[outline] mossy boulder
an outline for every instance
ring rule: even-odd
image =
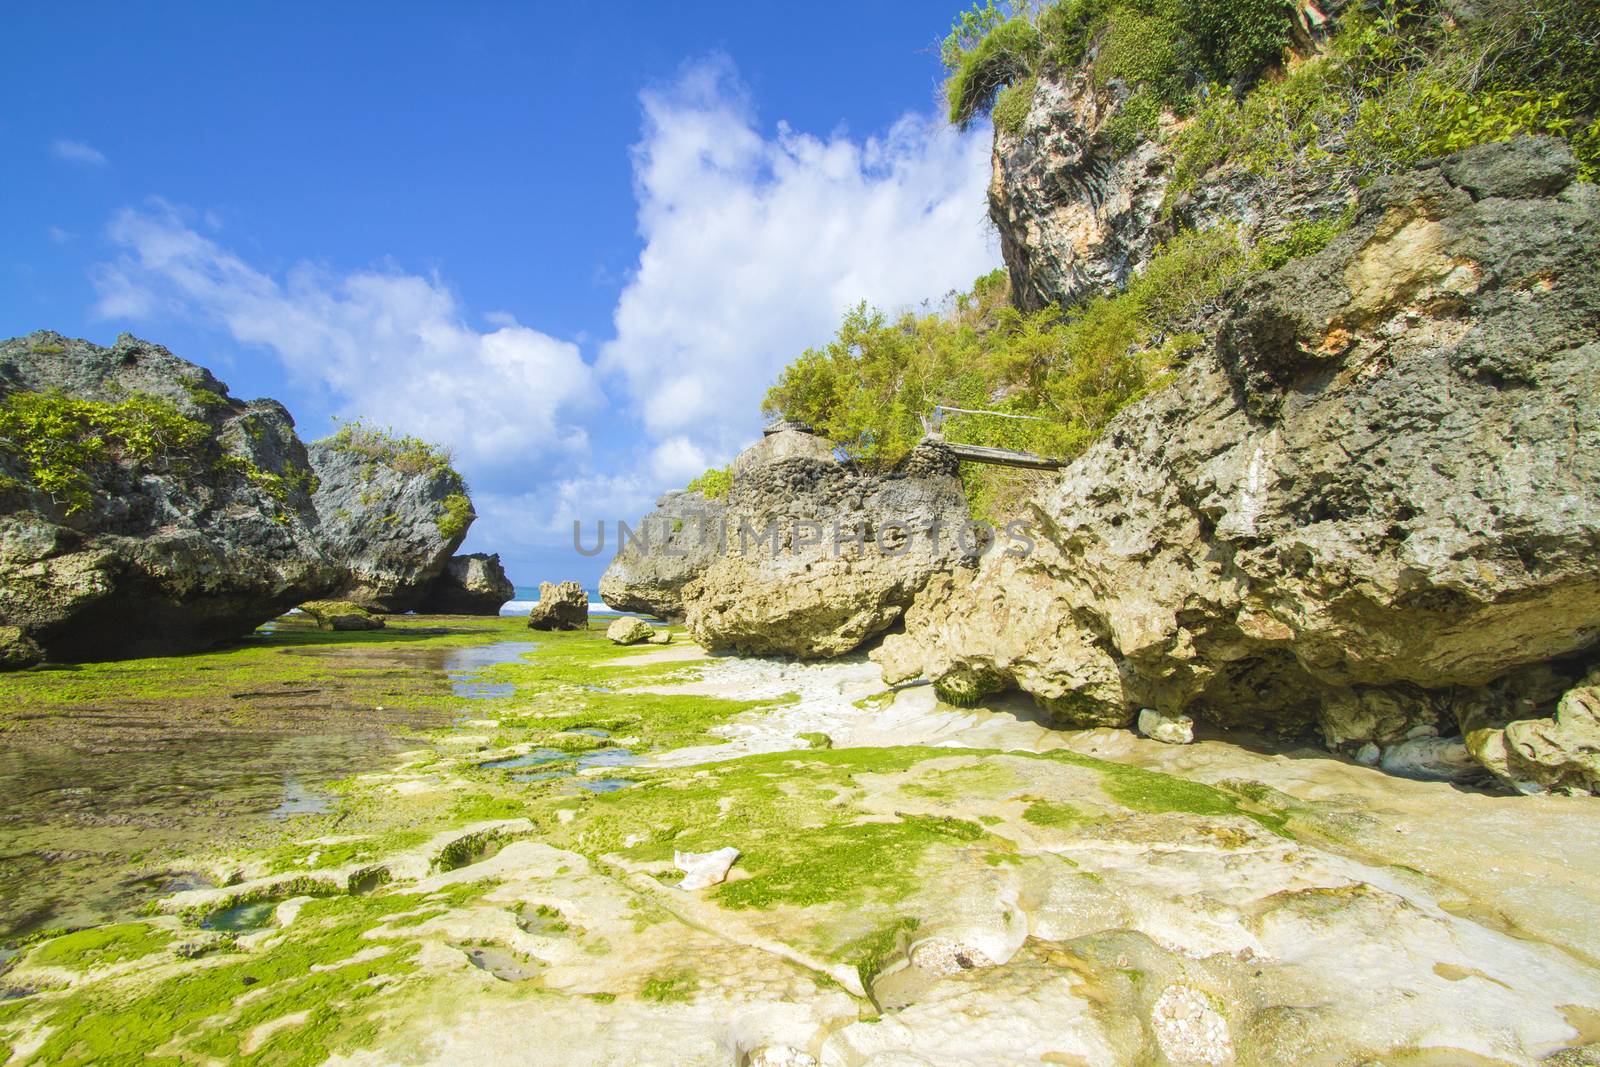
[[[14,669],[28,666],[38,662],[43,658],[43,654],[37,645],[17,626],[0,626],[0,669]]]
[[[345,571],[337,596],[377,612],[400,613],[417,608],[430,591],[466,535],[475,516],[463,480],[445,451],[427,442],[351,422],[331,437],[311,443],[308,456],[318,479],[314,502],[327,551]]]
[[[609,640],[618,645],[632,645],[650,641],[655,633],[654,628],[643,619],[632,617],[624,617],[613,621],[607,628],[606,635]]]
[[[384,629],[385,622],[360,605],[345,601],[314,601],[300,605],[300,610],[311,617],[320,629],[326,631],[355,631]]]
[[[317,534],[309,460],[287,411],[273,400],[239,401],[209,372],[159,346],[124,334],[109,348],[43,331],[0,343],[0,627],[9,627],[0,666],[18,666],[42,656],[64,662],[190,651],[242,636],[301,602],[327,593],[340,576]]]
[[[939,443],[922,442],[889,471],[865,471],[835,458],[824,440],[797,429],[781,429],[734,459],[732,484],[725,501],[725,551],[717,551],[702,573],[683,587],[686,626],[693,639],[706,647],[749,655],[790,655],[826,659],[847,653],[892,627],[931,577],[973,561],[981,539],[972,525],[955,455]]]

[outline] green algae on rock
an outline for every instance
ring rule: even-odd
[[[1430,1044],[1416,1035],[1446,1019],[1452,1046],[1486,1049],[1482,1020],[1516,1020],[1493,1034],[1501,1061],[1525,1063],[1572,1032],[1559,1005],[1600,1002],[1600,979],[1552,943],[1511,936],[1437,906],[1434,899],[1506,900],[1443,886],[1429,852],[1414,872],[1389,865],[1362,843],[1385,814],[1351,823],[1318,775],[1357,776],[1471,830],[1506,804],[1532,803],[1541,820],[1563,798],[1475,798],[1325,758],[1287,762],[1205,742],[1179,749],[1109,733],[1147,765],[1064,750],[1037,752],[921,745],[793,750],[718,759],[715,744],[680,766],[682,749],[733,718],[790,715],[789,705],[633,690],[701,670],[699,662],[651,648],[617,649],[596,632],[550,635],[512,661],[472,669],[511,688],[490,700],[447,695],[448,706],[477,717],[423,731],[390,769],[357,774],[337,786],[339,811],[226,845],[216,859],[243,880],[163,898],[153,931],[253,899],[273,901],[273,923],[191,952],[157,950],[75,972],[33,962],[85,953],[84,932],[40,943],[7,979],[37,992],[0,1006],[0,1037],[18,1062],[140,1062],[148,1055],[263,1063],[506,1062],[536,1046],[564,1064],[627,1061],[642,1034],[672,1063],[726,1063],[729,1049],[757,1063],[772,1049],[806,1049],[820,1062],[853,1062],[892,1052],[940,1065],[957,1061],[1022,1062],[1044,1047],[1100,1063],[1177,1055],[1193,1045],[1180,1020],[1198,1018],[1240,1064],[1307,1061],[1308,1048],[1378,1059]],[[628,745],[646,758],[626,768],[633,787],[605,795],[574,789],[570,773],[524,783],[482,764],[535,747],[575,760]],[[724,884],[698,891],[677,890],[673,854],[729,845],[743,853]],[[836,715],[907,717],[907,693],[867,710],[836,689]],[[414,641],[466,642],[417,622]],[[323,636],[353,643],[407,640],[387,633]],[[512,636],[488,622],[470,641]],[[1542,891],[1583,896],[1583,886],[1563,882]],[[353,876],[382,870],[386,877],[357,887]],[[1322,1010],[1297,1009],[1314,990]],[[1381,954],[1384,968],[1351,967]],[[1472,971],[1487,981],[1440,978]]]
[[[299,606],[300,610],[313,619],[320,630],[329,631],[351,631],[384,629],[385,622],[362,606],[346,601],[321,600],[307,602]]]

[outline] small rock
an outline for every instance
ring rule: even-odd
[[[672,636],[671,632],[663,629],[655,629],[648,639],[648,643],[659,645],[665,645],[670,644],[672,640]]]
[[[728,846],[713,852],[700,854],[679,852],[674,852],[674,865],[685,873],[685,877],[677,884],[677,888],[685,890],[697,890],[724,882],[730,868],[741,854],[736,847]]]
[[[530,629],[550,631],[586,629],[588,624],[588,596],[578,582],[566,581],[558,584],[546,582],[540,584],[540,597],[530,610],[528,625]]]
[[[607,638],[617,645],[631,645],[652,640],[655,629],[642,619],[631,617],[618,618],[611,623],[606,632]]]
[[[43,655],[37,644],[18,627],[0,625],[0,669],[14,669],[31,665],[40,661]]]
[[[1193,720],[1187,715],[1166,716],[1154,709],[1146,708],[1141,710],[1138,719],[1138,730],[1142,735],[1157,741],[1169,744],[1188,744],[1193,742]]]
[[[982,951],[947,937],[932,937],[919,942],[909,950],[911,964],[921,970],[937,976],[948,976],[972,969],[993,967],[996,963]]]
[[[312,618],[321,631],[358,631],[384,629],[385,621],[357,604],[339,601],[312,601],[300,605],[300,610]]]
[[[1433,736],[1421,736],[1391,746],[1383,751],[1379,765],[1385,772],[1408,778],[1439,781],[1450,781],[1482,774],[1484,767],[1473,756],[1461,738],[1441,738]]]
[[[1361,746],[1354,755],[1356,762],[1369,767],[1376,767],[1382,754],[1378,745],[1369,741]]]

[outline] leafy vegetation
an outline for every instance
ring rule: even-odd
[[[1162,380],[1163,371],[1202,340],[1192,325],[1208,304],[1253,266],[1247,247],[1234,229],[1221,228],[1202,233],[1184,233],[1167,244],[1124,292],[1095,299],[1069,312],[1053,307],[1025,313],[1009,305],[1006,276],[1000,270],[979,279],[970,293],[955,296],[945,311],[892,317],[862,304],[848,313],[835,338],[822,348],[809,350],[784,370],[764,401],[764,410],[810,424],[855,460],[883,467],[894,463],[916,444],[935,405],[988,410],[1029,417],[1025,420],[958,414],[948,416],[943,430],[952,440],[1072,457],[1088,446],[1116,413]],[[1032,481],[1017,471],[969,465],[964,475],[976,515],[992,521],[1007,517]]]
[[[448,541],[464,534],[476,516],[471,502],[465,493],[457,492],[448,495],[441,503],[436,525],[441,535]]]
[[[1215,81],[1245,85],[1279,61],[1290,39],[1294,7],[1286,0],[1058,0],[1035,9],[1022,2],[998,9],[992,0],[959,15],[940,52],[949,74],[945,87],[951,121],[964,127],[983,112],[995,106],[995,123],[1014,130],[1016,104],[1006,96],[1007,86],[1020,87],[1040,71],[1074,66],[1093,53],[1093,77],[1101,87],[1115,80],[1148,97],[1143,113],[1156,114],[1160,105],[1183,115],[1193,108],[1196,88]]]
[[[8,456],[25,475],[25,480],[12,479],[2,488],[14,491],[30,488],[46,494],[69,515],[91,505],[96,485],[116,464],[128,464],[141,469],[187,475],[206,469],[246,479],[280,503],[287,500],[293,481],[264,470],[242,456],[221,451],[210,426],[183,414],[170,400],[139,392],[117,402],[78,399],[61,392],[17,391],[0,400],[0,455]]]
[[[1439,155],[1529,132],[1566,137],[1579,159],[1583,176],[1592,181],[1600,174],[1600,37],[1594,27],[1592,6],[1578,0],[1490,0],[1477,20],[1459,26],[1427,0],[1387,0],[1373,8],[1350,8],[1324,54],[1306,60],[1282,79],[1267,82],[1243,99],[1224,93],[1211,93],[1175,141],[1174,190],[1191,189],[1209,170],[1228,161],[1260,176],[1292,185],[1333,181],[1356,183]]]
[[[1262,176],[1293,182],[1338,173],[1351,183],[1448,152],[1525,133],[1544,133],[1568,138],[1591,181],[1600,171],[1600,41],[1591,0],[1487,0],[1471,20],[1458,20],[1436,0],[1386,0],[1347,6],[1330,41],[1277,77],[1263,77],[1282,64],[1293,41],[1294,5],[1284,0],[1058,0],[1035,9],[1023,3],[1001,8],[989,0],[959,16],[942,50],[951,121],[964,126],[992,107],[997,127],[1016,132],[1028,108],[1018,97],[1037,74],[1087,63],[1096,86],[1121,83],[1131,94],[1101,133],[1114,152],[1126,152],[1142,137],[1156,137],[1162,112],[1194,120],[1176,134],[1175,192],[1191,187],[1212,167],[1231,160]]]
[[[974,8],[958,18],[942,48],[942,58],[950,74],[946,87],[950,121],[964,128],[979,113],[989,109],[1002,89],[1025,78],[1037,68],[1043,46],[1043,37],[1025,13],[1006,14],[990,0],[983,6]]]
[[[374,464],[380,464],[409,475],[425,474],[436,471],[452,471],[453,457],[449,450],[416,437],[398,434],[391,430],[369,426],[359,418],[342,425],[326,442],[335,448]]]
[[[686,490],[698,493],[707,499],[714,500],[726,497],[732,483],[731,468],[725,467],[709,469],[689,483]]]
[[[1037,77],[1028,77],[1004,89],[997,95],[992,114],[996,126],[1014,134],[1020,132],[1031,106],[1031,102],[1037,85]]]

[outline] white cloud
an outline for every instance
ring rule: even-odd
[[[574,345],[521,325],[508,315],[494,316],[489,333],[470,328],[454,294],[439,279],[389,270],[369,270],[340,275],[309,263],[298,264],[280,279],[258,269],[189,226],[174,208],[158,201],[145,210],[124,209],[113,219],[109,236],[126,252],[96,271],[100,317],[144,319],[166,313],[220,323],[238,342],[270,346],[297,380],[327,388],[349,414],[453,446],[468,475],[523,465],[538,452],[584,452],[588,441],[571,416],[600,398],[595,376]]]
[[[67,139],[58,139],[51,144],[50,149],[51,153],[56,159],[77,164],[99,167],[107,166],[109,162],[106,156],[98,150],[83,142]]]
[[[604,525],[608,549],[598,558],[602,566],[614,552],[615,525],[619,520],[632,524],[650,510],[659,494],[657,480],[647,471],[630,471],[617,474],[597,474],[556,480],[531,492],[512,493],[474,492],[473,499],[480,518],[471,531],[474,544],[486,545],[486,550],[522,554],[569,549],[573,544],[573,523],[580,522],[582,545],[592,549],[597,542],[596,523]]]
[[[748,444],[760,422],[759,402],[781,366],[831,335],[845,310],[862,300],[892,309],[939,297],[999,264],[998,252],[984,209],[990,157],[987,131],[958,134],[935,116],[905,115],[883,136],[856,140],[843,133],[820,139],[780,123],[770,137],[758,131],[751,108],[728,60],[714,60],[690,69],[674,87],[643,93],[644,137],[635,149],[635,180],[644,249],[614,314],[616,337],[602,349],[601,369],[621,375],[649,433],[659,441],[651,465],[666,485]]]

